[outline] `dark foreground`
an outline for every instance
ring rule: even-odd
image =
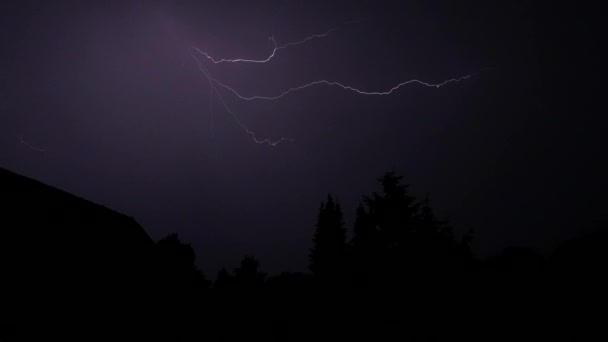
[[[608,268],[608,235],[601,232],[564,242],[548,260],[530,248],[508,248],[495,257],[485,260],[475,258],[468,247],[472,236],[456,237],[449,225],[434,218],[428,200],[418,201],[408,196],[398,177],[390,173],[380,179],[382,191],[365,198],[358,211],[352,240],[347,242],[340,206],[330,197],[321,204],[311,257],[311,273],[284,273],[270,278],[261,271],[255,258],[247,256],[233,272],[223,270],[212,283],[197,269],[193,250],[173,235],[155,243],[132,218],[0,168],[0,287],[0,341],[40,340],[185,340],[249,338],[266,338],[280,326],[305,331],[330,328],[343,332],[355,332],[387,317],[403,321],[410,315],[420,316],[427,311],[438,317],[448,314],[455,319],[462,318],[468,308],[479,305],[497,308],[512,302],[547,309],[558,303],[583,301],[602,291]],[[319,325],[306,326],[311,319]],[[529,313],[520,306],[520,315]],[[283,335],[282,340],[296,338]]]

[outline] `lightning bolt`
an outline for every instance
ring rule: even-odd
[[[34,151],[44,153],[45,151],[46,153],[48,149],[35,146],[27,142],[21,137],[17,135],[16,136],[19,140],[21,144]]]
[[[474,74],[469,74],[454,78],[448,79],[438,83],[432,83],[416,79],[407,80],[399,83],[385,90],[364,90],[336,81],[324,79],[311,82],[298,86],[290,88],[274,96],[266,96],[258,95],[246,96],[241,94],[235,89],[211,76],[209,72],[203,65],[200,59],[193,53],[190,54],[196,62],[199,69],[208,82],[212,93],[215,94],[219,102],[234,119],[237,124],[258,144],[266,144],[270,146],[276,146],[285,141],[293,141],[293,139],[283,137],[277,140],[263,139],[257,138],[254,132],[250,130],[230,108],[226,103],[218,87],[225,89],[241,100],[248,101],[260,100],[273,101],[281,99],[291,94],[308,88],[320,86],[338,87],[344,90],[352,92],[359,95],[372,96],[384,96],[391,95],[406,85],[415,84],[431,88],[439,88],[449,84],[459,82],[470,78]],[[197,48],[192,48],[197,54],[204,57],[214,64],[229,63],[266,63],[272,60],[276,55],[278,51],[303,44],[312,40],[326,37],[339,28],[335,27],[323,33],[311,35],[299,41],[291,42],[278,46],[273,34],[269,39],[273,44],[272,52],[265,58],[261,59],[248,59],[244,58],[224,59],[216,59],[209,54]],[[344,24],[351,24],[358,23],[361,21],[355,20]]]
[[[228,63],[266,63],[273,59],[278,51],[294,46],[300,45],[306,43],[311,40],[325,37],[329,35],[338,29],[338,27],[334,27],[323,33],[319,34],[315,34],[307,37],[299,41],[286,43],[280,46],[277,45],[274,35],[268,38],[273,44],[273,48],[271,53],[267,57],[263,59],[245,59],[241,58],[231,59],[216,59],[209,54],[195,47],[193,49],[213,63],[215,64]],[[353,21],[348,23],[354,23]]]
[[[215,93],[216,96],[219,102],[225,109],[233,118],[238,125],[250,136],[255,143],[260,144],[265,144],[274,147],[283,142],[288,141],[292,142],[295,140],[287,137],[282,137],[276,140],[267,139],[269,138],[261,139],[257,138],[255,133],[247,127],[234,111],[232,111],[225,101],[223,97],[214,84],[214,79],[196,56],[192,55],[196,62],[199,69],[209,83],[211,93]],[[211,109],[211,103],[210,106]]]
[[[402,82],[385,91],[369,91],[361,90],[351,86],[345,85],[339,82],[324,80],[315,81],[299,86],[291,88],[275,96],[243,96],[233,88],[213,78],[210,79],[218,85],[234,94],[239,99],[248,101],[259,100],[267,100],[269,101],[278,100],[290,94],[307,88],[321,85],[332,86],[336,86],[341,88],[361,95],[376,96],[380,96],[389,95],[406,85],[411,84],[418,84],[429,87],[439,88],[453,82],[458,82],[470,78],[471,74],[446,80],[440,83],[430,83],[415,79]]]

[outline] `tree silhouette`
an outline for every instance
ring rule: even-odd
[[[326,283],[336,281],[342,275],[344,268],[346,245],[346,231],[344,225],[342,212],[339,203],[334,202],[333,198],[329,195],[326,203],[322,202],[319,211],[317,226],[314,237],[310,257],[310,268],[314,276],[318,281]]]
[[[551,261],[551,268],[552,272],[557,274],[562,279],[574,279],[585,282],[594,282],[604,284],[608,278],[608,227],[602,227],[602,230],[589,234],[577,237],[562,243],[556,250]]]
[[[349,256],[349,275],[357,286],[369,287],[377,276],[377,268],[379,264],[379,258],[382,253],[382,249],[379,231],[376,224],[364,206],[360,204],[357,209],[355,221],[353,229],[353,237],[350,243]]]
[[[387,283],[389,279],[379,279],[391,276],[400,276],[400,270],[404,267],[405,252],[410,250],[408,245],[416,228],[416,219],[418,208],[414,197],[407,194],[407,185],[401,184],[402,176],[397,176],[394,172],[390,172],[378,179],[382,189],[381,193],[374,192],[371,196],[367,196],[363,198],[365,209],[362,205],[358,210],[352,243],[355,265],[351,265],[351,270],[358,274],[359,280],[364,283]]]
[[[195,253],[190,245],[181,242],[177,234],[172,234],[158,241],[156,245],[156,254],[158,262],[161,283],[163,284],[166,290],[180,292],[184,292],[184,290],[195,290],[209,287],[210,283],[204,276],[202,272],[198,269],[195,263],[196,259]]]
[[[270,278],[266,281],[266,287],[272,290],[287,291],[301,291],[309,289],[311,285],[312,281],[310,274],[300,273],[295,273],[283,272],[278,275]]]
[[[359,284],[400,284],[408,279],[416,278],[418,282],[425,277],[450,274],[458,270],[471,259],[468,246],[470,235],[460,242],[455,239],[452,228],[446,222],[438,220],[434,214],[428,197],[421,201],[416,201],[415,197],[408,195],[407,186],[401,183],[402,177],[390,172],[378,179],[382,189],[382,193],[374,193],[370,196],[364,197],[364,205],[359,206],[354,227],[354,235],[351,242],[352,250],[349,269]]]
[[[486,262],[486,266],[490,271],[489,276],[496,277],[502,281],[508,280],[529,279],[544,275],[546,268],[546,261],[544,257],[535,250],[531,248],[521,247],[507,247],[502,251],[500,255],[490,258]]]
[[[379,233],[380,242],[384,248],[388,253],[394,253],[403,245],[409,236],[415,229],[415,222],[418,206],[415,202],[415,198],[407,194],[407,185],[400,184],[402,177],[397,175],[393,172],[389,172],[378,180],[382,187],[382,194],[374,193],[370,196],[363,199],[368,209],[369,216]]]
[[[234,277],[229,271],[224,268],[222,268],[218,273],[216,280],[214,284],[214,288],[221,289],[233,289],[235,281],[234,282]]]
[[[196,265],[195,254],[191,246],[180,241],[176,233],[154,243],[134,220],[70,195],[0,170],[1,194],[10,194],[0,207],[5,218],[5,228],[0,230],[0,298],[8,318],[3,317],[0,338],[23,335],[24,330],[14,324],[21,319],[12,313],[21,308],[64,307],[79,315],[103,311],[129,322],[133,316],[154,326],[153,331],[133,322],[131,329],[140,339],[189,340],[188,336],[201,334],[200,322],[245,322],[267,317],[259,313],[269,301],[253,303],[248,299],[265,298],[252,295],[244,302],[240,296],[223,296],[217,292],[203,290],[210,285]],[[468,290],[489,289],[488,295],[505,293],[496,289],[521,289],[530,294],[549,289],[573,293],[574,286],[584,285],[586,290],[604,291],[608,259],[608,233],[605,228],[592,234],[572,239],[561,244],[549,260],[532,248],[508,247],[496,256],[482,261],[473,258],[470,248],[471,233],[459,240],[450,225],[436,217],[428,196],[419,202],[409,194],[400,177],[391,172],[378,179],[382,191],[366,197],[356,211],[352,240],[347,244],[341,206],[330,195],[320,205],[310,258],[310,274],[285,272],[267,279],[255,257],[245,256],[232,273],[222,268],[213,287],[232,289],[268,289],[293,294],[317,288],[369,290],[376,301],[379,294],[387,293],[391,299],[404,292],[410,299],[430,292],[437,299],[457,293],[464,299]],[[312,304],[304,294],[299,303],[292,296],[278,312],[285,317],[284,308],[301,309]],[[360,291],[347,299],[361,308],[365,299]],[[109,328],[105,322],[94,331]],[[110,228],[111,234],[97,234]],[[48,224],[62,229],[46,229]],[[13,338],[17,340],[28,340],[33,338]],[[119,331],[117,325],[109,331]]]
[[[261,289],[264,285],[266,274],[259,271],[259,262],[252,256],[246,256],[242,259],[240,267],[239,267],[234,270],[234,275],[235,287],[239,289]]]
[[[371,216],[365,209],[362,204],[358,206],[356,213],[356,217],[353,230],[354,234],[351,243],[353,248],[362,253],[367,254],[377,249],[379,243],[378,238],[378,231],[377,227],[371,218]]]
[[[442,221],[437,219],[430,204],[430,199],[427,197],[419,203],[419,210],[416,229],[411,247],[412,252],[410,255],[415,261],[412,266],[415,267],[417,272],[433,272],[434,275],[449,273],[459,270],[468,255],[468,246],[469,236],[466,236],[461,242],[455,239],[452,227],[448,225],[446,221]]]
[[[251,256],[245,256],[241,261],[240,267],[235,268],[233,274],[223,268],[219,272],[214,285],[215,288],[224,289],[237,289],[241,290],[248,289],[259,289],[263,288],[265,284],[266,274],[260,271],[259,263],[255,257]]]

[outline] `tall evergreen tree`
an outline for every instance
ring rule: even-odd
[[[457,239],[452,228],[447,221],[438,220],[434,214],[428,196],[420,204],[420,209],[418,228],[416,233],[417,257],[417,261],[422,267],[446,274],[452,273],[456,271],[462,271],[471,266],[472,258],[469,246],[472,236],[470,231],[464,235],[461,239]]]
[[[342,212],[339,203],[334,202],[332,197],[328,196],[327,203],[321,203],[315,234],[313,241],[314,244],[310,256],[310,268],[316,279],[323,281],[334,281],[341,275],[344,269],[344,263],[346,247],[346,231],[344,225]]]
[[[377,244],[378,232],[376,224],[373,221],[370,214],[366,210],[362,204],[357,209],[353,232],[354,234],[351,242],[354,250],[363,253],[371,251]]]
[[[402,247],[406,243],[408,238],[415,229],[415,219],[418,212],[418,205],[415,201],[415,198],[407,194],[407,185],[401,184],[402,177],[397,175],[393,172],[389,172],[378,180],[382,187],[382,194],[373,193],[371,197],[365,197],[364,201],[368,209],[369,218],[377,228],[380,240],[386,252],[393,252]]]
[[[390,172],[378,179],[383,191],[364,198],[364,206],[358,207],[354,230],[354,236],[352,241],[353,257],[350,269],[356,274],[359,281],[399,284],[400,280],[411,279],[414,274],[438,274],[457,268],[467,261],[468,241],[459,242],[454,237],[451,227],[435,217],[428,197],[422,201],[418,201],[407,193],[407,186],[401,183],[402,177]]]
[[[370,214],[362,204],[357,209],[353,233],[353,237],[350,244],[350,250],[348,264],[348,269],[349,275],[356,286],[369,287],[377,276],[376,274],[380,255],[382,254],[382,247],[377,226]]]

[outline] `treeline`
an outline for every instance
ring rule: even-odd
[[[402,313],[429,307],[439,312],[431,302],[460,309],[475,299],[501,307],[496,301],[522,289],[533,304],[540,296],[550,301],[565,296],[604,292],[608,258],[608,235],[601,233],[565,241],[549,259],[529,248],[511,247],[489,260],[476,258],[471,252],[472,233],[456,234],[449,224],[435,217],[428,198],[418,199],[411,196],[399,176],[389,172],[379,179],[380,190],[362,199],[350,235],[345,225],[340,203],[330,195],[320,203],[311,251],[309,271],[268,276],[254,257],[246,255],[235,269],[223,270],[212,280],[198,268],[194,250],[173,234],[157,242],[152,241],[133,219],[39,183],[0,169],[0,210],[3,217],[0,240],[0,341],[26,341],[43,339],[78,340],[114,339],[171,341],[198,340],[218,334],[223,337],[267,338],[266,334],[282,324],[297,322],[298,314],[317,318],[342,333],[347,325],[338,324],[334,319],[344,317],[367,321],[361,324],[353,323],[347,327],[358,334],[360,327],[375,327],[367,319],[384,314],[406,321]],[[394,324],[401,337],[407,335],[400,324]],[[307,331],[318,325],[308,325],[293,332]],[[52,320],[50,329],[39,328]],[[292,339],[285,334],[280,340]]]
[[[532,248],[518,247],[508,247],[496,256],[486,259],[476,258],[471,251],[472,231],[458,236],[448,222],[440,220],[434,214],[429,198],[417,199],[408,193],[408,186],[402,183],[402,178],[391,171],[379,179],[381,190],[363,198],[356,212],[356,217],[351,235],[347,232],[340,203],[330,195],[320,205],[310,255],[309,273],[292,273],[286,272],[270,277],[261,270],[258,260],[252,256],[245,256],[238,267],[231,271],[223,268],[212,282],[196,268],[194,252],[190,246],[180,242],[175,234],[156,243],[166,269],[172,275],[166,278],[177,288],[193,287],[184,284],[195,284],[197,289],[324,289],[341,288],[387,290],[445,282],[455,285],[481,281],[520,282],[539,282],[558,279],[567,280],[604,277],[608,264],[608,236],[603,233],[571,240],[562,244],[550,258],[546,258]]]

